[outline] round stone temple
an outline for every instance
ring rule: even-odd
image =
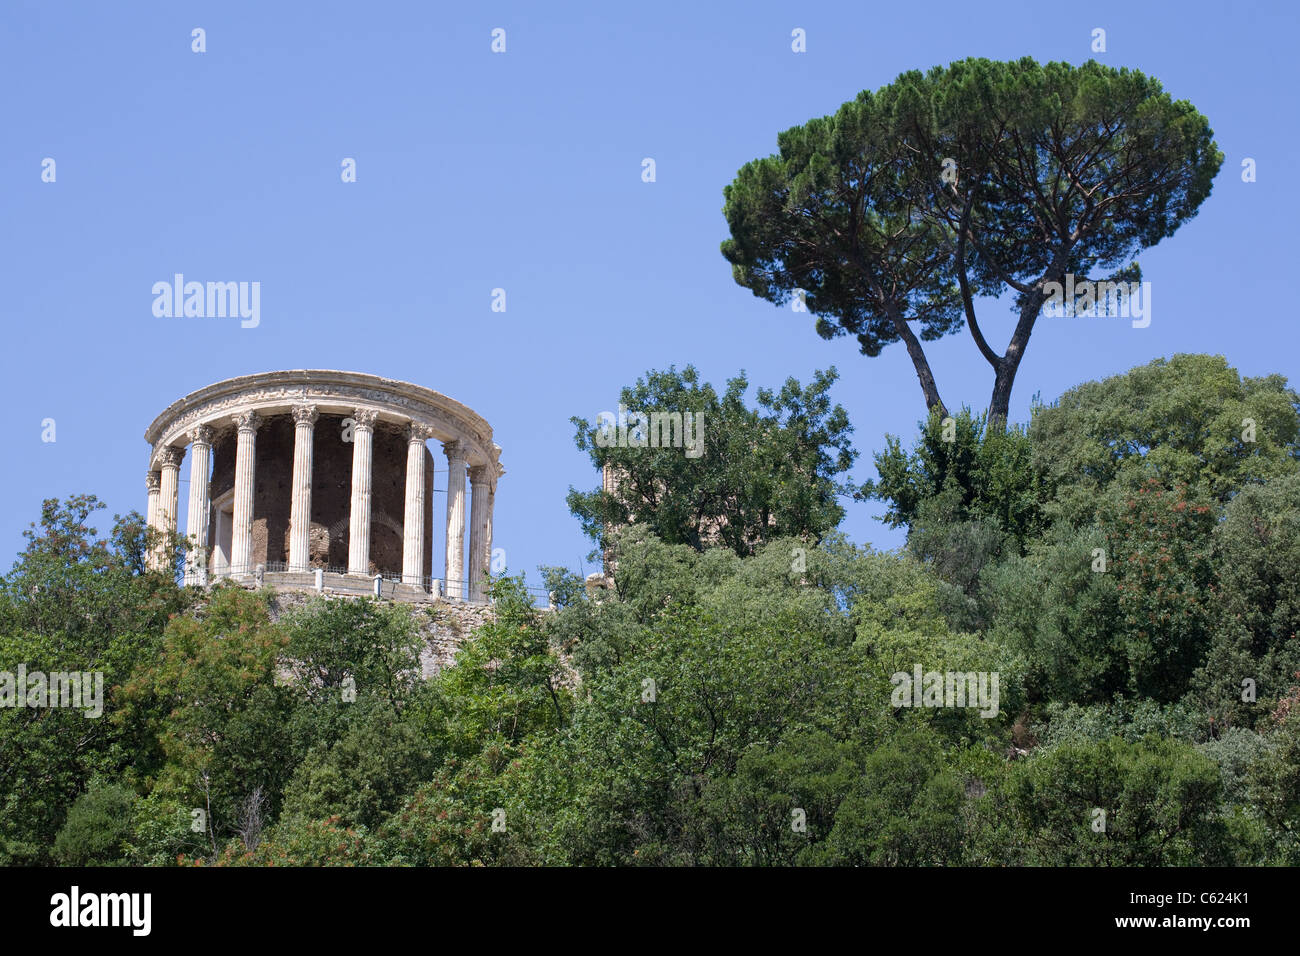
[[[209,385],[173,403],[149,425],[148,526],[161,534],[148,560],[155,569],[167,563],[167,534],[177,532],[180,471],[188,447],[190,462],[184,581],[202,587],[221,579],[268,586],[372,593],[395,599],[483,601],[492,551],[492,518],[497,481],[504,473],[490,425],[470,408],[429,388],[361,373],[325,370],[296,370],[243,376]],[[446,465],[441,467],[425,443],[438,440]],[[435,541],[435,511],[446,516],[440,543]],[[445,496],[445,508],[435,509],[435,496]]]

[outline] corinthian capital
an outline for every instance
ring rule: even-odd
[[[200,444],[211,445],[214,437],[214,431],[209,425],[200,425],[188,431],[187,436],[191,443]]]
[[[442,444],[443,451],[450,462],[459,462],[463,463],[466,459],[467,449],[465,442],[457,440],[452,440]]]
[[[297,405],[292,410],[292,415],[296,424],[313,425],[318,419],[319,415],[317,406],[313,405]]]
[[[184,458],[184,450],[171,446],[167,446],[158,453],[157,458],[158,463],[163,467],[179,467]]]
[[[146,473],[146,481],[147,491],[151,493],[160,491],[161,484],[159,471],[151,471]]]
[[[379,414],[377,410],[362,408],[355,408],[351,417],[354,419],[355,429],[359,429],[372,430]]]
[[[233,420],[239,431],[244,432],[248,431],[255,432],[262,422],[261,417],[255,412],[249,411],[234,415]]]
[[[408,443],[423,443],[433,437],[432,428],[427,425],[412,421],[408,425],[406,434]]]

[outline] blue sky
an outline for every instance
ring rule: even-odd
[[[563,502],[568,486],[595,487],[599,478],[573,446],[570,418],[616,408],[620,388],[648,369],[693,363],[718,387],[743,367],[757,386],[836,364],[842,376],[833,393],[855,424],[856,480],[874,476],[870,455],[888,432],[912,436],[923,405],[913,370],[900,344],[869,360],[847,339],[821,341],[807,316],[776,308],[735,285],[717,247],[727,235],[721,191],[746,161],[775,152],[775,136],[907,71],[973,56],[1100,62],[1144,70],[1209,117],[1226,162],[1199,216],[1140,259],[1153,291],[1151,327],[1136,330],[1123,320],[1040,321],[1016,383],[1012,417],[1024,418],[1035,391],[1048,401],[1070,386],[1182,351],[1222,352],[1243,374],[1300,376],[1292,281],[1299,186],[1286,176],[1300,150],[1294,72],[1294,4],[698,3],[59,3],[7,1],[0,10],[0,266],[5,308],[0,390],[11,431],[0,476],[0,566],[7,567],[43,498],[94,492],[115,512],[145,509],[146,425],[175,398],[222,378],[280,368],[343,368],[420,383],[465,402],[492,422],[507,471],[496,496],[495,544],[536,584],[538,563],[578,567],[590,548]],[[261,282],[261,325],[247,330],[235,319],[155,318],[151,286],[178,271],[193,279]],[[927,349],[948,405],[986,406],[991,375],[965,330]],[[850,502],[843,528],[855,541],[895,547],[902,539],[875,520],[880,506]],[[984,309],[984,329],[1000,350],[1013,324],[1008,311]],[[340,182],[343,158],[357,160],[357,183]],[[1241,182],[1243,158],[1257,160],[1258,181]],[[507,312],[490,311],[492,289],[506,289]],[[506,30],[506,53],[491,53],[491,30]],[[656,159],[657,182],[641,181],[642,158]],[[791,52],[793,29],[806,30],[807,53]],[[1106,29],[1107,52],[1090,51],[1095,27]],[[191,52],[193,28],[206,30],[206,53]],[[56,160],[56,182],[41,182],[43,158]],[[41,442],[45,418],[56,420],[56,442]]]

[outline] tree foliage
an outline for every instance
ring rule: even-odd
[[[647,419],[638,432],[634,422],[625,448],[618,431],[574,417],[575,443],[599,471],[609,470],[614,485],[584,493],[571,488],[566,501],[587,535],[603,549],[609,529],[642,522],[664,541],[702,549],[715,541],[744,556],[762,542],[789,535],[807,535],[815,540],[836,526],[845,512],[836,497],[848,489],[842,477],[857,457],[848,440],[852,429],[843,408],[830,402],[829,391],[837,376],[835,369],[817,373],[807,387],[790,377],[779,390],[757,389],[757,408],[746,407],[744,397],[749,385],[743,373],[729,381],[721,396],[689,365],[685,370],[651,371],[621,392],[620,404],[632,413],[690,413],[701,416],[699,447],[646,447],[643,443],[660,440]]]
[[[890,342],[903,341],[915,366],[927,409],[948,414],[922,344],[969,326],[976,346],[995,374],[988,415],[997,426],[1007,420],[1012,385],[1051,284],[1071,274],[1084,279],[1137,279],[1136,254],[1171,235],[1199,210],[1223,161],[1206,120],[1189,102],[1174,100],[1153,77],[1092,62],[1079,65],[971,58],[925,72],[910,71],[876,92],[864,91],[833,113],[778,135],[779,154],[746,163],[723,193],[730,237],[721,244],[737,283],[777,305],[800,295],[822,338],[853,334],[864,355],[877,356]],[[1002,354],[989,345],[977,320],[977,298],[1009,296],[1018,322]]]
[[[931,416],[910,451],[891,438],[870,491],[888,503],[887,521],[908,527],[907,548],[887,553],[856,545],[834,528],[777,536],[775,526],[737,551],[720,534],[668,540],[634,512],[602,538],[616,569],[611,583],[591,588],[572,570],[545,568],[552,609],[535,609],[521,577],[493,580],[486,622],[463,635],[455,666],[424,678],[425,638],[444,607],[254,592],[231,584],[179,591],[171,574],[145,570],[138,519],[129,518],[103,543],[87,525],[92,499],[48,503],[15,570],[0,583],[0,651],[32,668],[101,668],[107,677],[103,720],[42,706],[0,709],[0,849],[4,862],[106,865],[688,865],[741,866],[1290,865],[1300,861],[1300,641],[1300,468],[1295,455],[1295,399],[1282,378],[1242,379],[1215,357],[1176,356],[1038,407],[1028,428],[990,429],[979,415]],[[735,474],[768,463],[761,444],[737,443]],[[978,700],[946,694],[934,677],[993,688]],[[1255,442],[1222,436],[1238,415],[1256,418]],[[920,672],[924,691],[898,693]]]
[[[157,653],[166,622],[190,602],[165,573],[144,571],[145,533],[138,513],[118,518],[108,538],[99,538],[90,517],[105,506],[92,496],[77,496],[43,501],[39,523],[24,533],[28,543],[9,575],[0,579],[0,668],[14,675],[22,665],[29,673],[72,672],[103,675],[103,713],[88,719],[80,708],[0,707],[0,863],[47,863],[50,849],[72,805],[96,775],[132,785],[149,777],[162,761],[162,751],[149,729],[149,713],[119,714],[121,686]]]

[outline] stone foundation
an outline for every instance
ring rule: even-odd
[[[424,642],[420,656],[422,675],[426,680],[454,664],[456,654],[476,629],[492,619],[493,611],[490,605],[429,600],[413,612]],[[320,593],[279,587],[271,600],[270,611],[272,620],[276,621],[287,612],[301,607],[317,597],[333,600],[356,599],[360,594],[329,590]]]

